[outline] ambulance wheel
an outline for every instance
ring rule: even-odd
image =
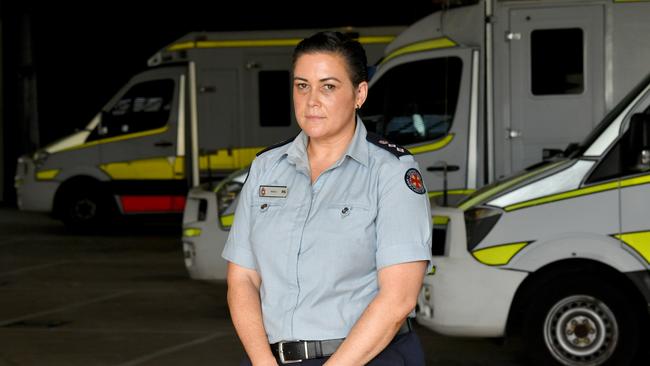
[[[525,342],[529,349],[528,353],[535,364],[544,365],[592,366],[599,365],[627,365],[634,364],[634,358],[640,350],[640,323],[639,319],[643,319],[642,314],[629,300],[627,294],[618,286],[596,275],[573,278],[554,282],[540,289],[533,300],[525,316],[523,333]]]
[[[77,231],[82,231],[95,230],[112,214],[110,199],[96,190],[88,189],[80,189],[76,190],[69,190],[66,194],[63,200],[61,210],[61,219],[68,228]]]

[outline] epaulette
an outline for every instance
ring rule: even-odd
[[[368,131],[367,136],[367,141],[393,154],[398,158],[402,156],[409,155],[413,155],[407,149],[399,145],[393,143],[389,141],[385,138],[377,134]]]
[[[276,144],[274,144],[265,148],[257,153],[256,156],[260,156],[262,154],[266,152],[285,145],[290,143],[294,141],[297,136],[291,137],[293,138],[288,139]]]

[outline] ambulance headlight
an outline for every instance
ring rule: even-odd
[[[234,205],[238,196],[242,189],[248,173],[248,170],[243,170],[235,173],[225,179],[219,184],[215,190],[216,191],[218,210],[219,216],[233,214],[235,209]]]
[[[47,159],[49,155],[48,151],[42,150],[37,150],[34,154],[32,158],[36,167],[39,167],[43,165]]]
[[[502,215],[502,211],[496,208],[480,207],[475,207],[464,212],[467,238],[467,246],[469,251],[473,250],[487,235],[494,227]]]
[[[217,191],[217,195],[218,209],[219,215],[227,214],[227,212],[234,210],[234,207],[231,207],[236,199],[242,188],[243,184],[236,182],[229,182],[224,185],[221,190]]]

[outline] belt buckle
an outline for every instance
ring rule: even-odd
[[[281,363],[284,364],[298,363],[303,361],[303,359],[293,360],[286,360],[284,356],[284,351],[283,347],[285,343],[299,343],[302,341],[280,341],[278,344],[278,352]],[[305,354],[305,358],[307,359],[309,358],[308,353],[307,341],[303,341],[302,342],[304,346]]]

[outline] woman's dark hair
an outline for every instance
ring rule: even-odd
[[[364,49],[358,41],[340,32],[322,31],[302,40],[296,47],[293,54],[293,69],[299,57],[305,54],[320,53],[335,53],[341,55],[345,59],[352,83],[356,88],[362,81],[367,81],[368,75],[366,54]]]

